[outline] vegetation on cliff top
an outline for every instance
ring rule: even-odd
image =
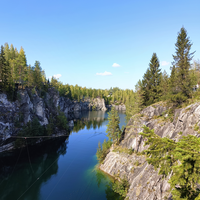
[[[139,133],[148,140],[145,143],[145,145],[149,145],[148,149],[144,151],[148,157],[147,159],[148,163],[153,165],[155,169],[159,169],[159,173],[165,177],[171,174],[171,178],[170,178],[169,182],[171,186],[171,191],[174,200],[179,200],[183,199],[192,200],[196,200],[200,198],[200,191],[197,186],[197,184],[200,184],[200,158],[199,154],[200,150],[200,138],[191,135],[183,136],[177,143],[171,139],[167,138],[162,138],[155,134],[154,130],[150,130],[148,127],[144,126],[143,129],[143,133]]]

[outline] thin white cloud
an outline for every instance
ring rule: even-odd
[[[112,67],[120,67],[120,65],[116,63],[113,63]]]
[[[161,61],[161,66],[166,66],[170,64],[169,62],[165,61]]]
[[[96,73],[96,75],[103,76],[108,76],[113,74],[110,72],[105,71],[104,73]]]
[[[63,75],[59,74],[57,74],[52,76],[57,79],[58,79]],[[53,77],[51,76],[47,77],[50,79]]]
[[[123,72],[127,74],[130,72]]]

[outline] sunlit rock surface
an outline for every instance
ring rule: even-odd
[[[123,148],[133,149],[136,152],[141,152],[148,148],[144,146],[144,139],[139,133],[143,131],[142,126],[145,125],[149,127],[155,131],[155,133],[161,137],[168,137],[177,141],[183,136],[190,134],[199,137],[200,135],[197,131],[194,130],[194,126],[200,126],[200,102],[199,102],[182,109],[175,110],[173,122],[172,120],[171,122],[166,113],[167,108],[164,106],[159,104],[145,108],[141,113],[134,116],[129,121],[123,134],[123,138],[119,145]],[[100,167],[100,169],[113,176],[123,178],[124,176],[129,180],[130,186],[127,196],[130,200],[162,200],[166,199],[170,200],[171,198],[169,191],[170,186],[168,182],[169,176],[165,179],[162,178],[154,168],[145,161],[145,157],[140,155],[135,154],[129,155],[125,153],[113,152],[111,148],[103,163]]]

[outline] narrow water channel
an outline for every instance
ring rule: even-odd
[[[106,138],[106,129],[108,113],[101,111],[89,111],[80,114],[75,122],[75,125],[73,130],[68,137],[62,137],[54,141],[46,142],[43,146],[33,147],[35,148],[29,147],[15,153],[15,155],[10,155],[6,158],[0,159],[0,199],[5,200],[119,200],[124,199],[112,191],[112,179],[97,169],[97,160],[95,155],[99,140],[102,143]],[[125,115],[123,112],[119,112],[120,120],[120,127],[125,124]]]

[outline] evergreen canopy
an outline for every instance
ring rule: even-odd
[[[113,140],[113,142],[118,142],[121,136],[121,131],[119,125],[120,121],[119,120],[119,116],[116,109],[114,108],[116,107],[112,107],[111,111],[108,114],[108,121],[110,122],[108,122],[106,131],[107,135],[110,140]]]
[[[192,44],[188,38],[186,29],[183,26],[178,34],[177,41],[175,45],[175,55],[173,55],[173,57],[174,61],[172,62],[173,68],[172,66],[171,77],[171,99],[172,101],[178,103],[176,104],[180,104],[185,101],[189,98],[191,97],[192,90],[195,84],[193,80],[191,79],[189,71],[191,67],[190,61],[191,61],[195,52],[190,53],[191,48]]]
[[[156,53],[153,53],[151,60],[150,59],[149,67],[143,77],[142,84],[143,95],[144,103],[147,106],[154,103],[158,101],[161,95],[160,85],[161,79],[161,73],[159,61],[157,56]]]

